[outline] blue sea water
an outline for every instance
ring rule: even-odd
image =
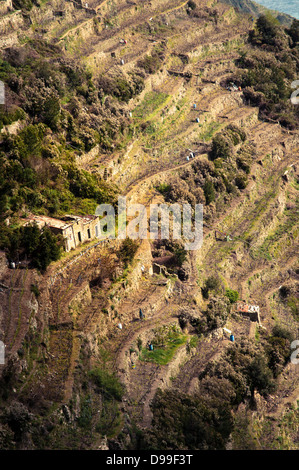
[[[280,11],[288,14],[298,19],[299,19],[299,0],[255,0],[257,4],[258,3],[270,9]]]

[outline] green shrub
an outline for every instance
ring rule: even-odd
[[[268,365],[272,372],[275,378],[279,376],[285,366],[290,359],[290,344],[293,338],[292,332],[286,330],[282,331],[277,330],[276,332],[273,328],[272,335],[268,340],[269,345],[267,349],[268,359]],[[280,335],[282,332],[282,336]]]
[[[245,189],[248,183],[248,180],[246,176],[241,174],[240,174],[236,176],[235,181],[235,185],[236,185],[238,189],[242,190]]]
[[[13,0],[12,2],[14,9],[19,10],[21,10],[27,12],[31,10],[34,2],[31,0]]]
[[[181,267],[187,258],[187,252],[182,246],[176,245],[175,244],[174,250],[174,254],[177,265]]]
[[[272,330],[272,336],[284,339],[286,339],[290,342],[292,342],[294,338],[293,332],[288,329],[279,325],[275,325]]]
[[[252,395],[256,389],[262,396],[266,396],[273,392],[276,388],[275,383],[273,379],[273,374],[268,366],[264,356],[260,355],[253,359],[247,368],[246,372],[248,379],[249,384]]]
[[[116,193],[114,191],[110,185],[101,180],[95,175],[83,170],[78,169],[75,165],[67,165],[63,168],[68,172],[69,186],[70,191],[78,198],[89,199],[93,199],[99,204],[109,201],[109,202],[113,202]]]
[[[43,106],[42,118],[44,123],[53,130],[57,130],[57,127],[61,111],[60,102],[59,98],[53,94],[46,99]]]
[[[121,101],[128,102],[132,98],[141,92],[144,88],[144,80],[140,75],[136,74],[131,74],[130,79],[124,76],[112,77],[105,76],[103,75],[99,77],[98,82],[98,87],[103,90],[105,94],[114,96]]]
[[[298,19],[294,19],[290,28],[288,29],[286,29],[287,34],[290,36],[293,42],[293,48],[294,46],[295,48],[299,41],[299,21]]]
[[[107,400],[111,400],[114,399],[121,402],[124,392],[124,387],[119,381],[115,374],[107,372],[107,371],[99,368],[95,368],[89,372],[89,376]]]
[[[99,416],[99,419],[96,425],[96,432],[100,433],[102,436],[111,437],[115,434],[117,428],[121,422],[121,414],[119,410],[118,403],[114,401],[108,400],[104,400],[101,412]]]
[[[225,131],[230,135],[234,145],[236,145],[242,142],[246,142],[245,141],[247,137],[246,133],[244,130],[233,124],[231,124],[226,127]]]
[[[205,313],[207,322],[208,329],[211,330],[219,328],[225,325],[229,312],[229,307],[228,303],[225,298],[219,297],[213,297],[209,302]]]
[[[45,131],[45,126],[42,124],[31,124],[22,130],[18,136],[14,139],[12,143],[17,150],[18,150],[22,160],[31,155],[39,155],[41,151],[41,146]]]
[[[284,30],[274,18],[267,14],[259,17],[256,28],[249,33],[249,41],[257,47],[249,53],[244,54],[240,57],[239,66],[245,69],[241,76],[241,82],[246,101],[252,105],[259,107],[261,117],[280,122],[281,125],[290,129],[296,129],[298,126],[298,113],[296,107],[292,106],[290,102],[291,90],[290,85],[297,77],[297,58],[294,52],[295,43],[294,42],[298,34],[298,22],[294,22],[289,30]]]
[[[219,158],[226,160],[232,156],[232,145],[230,141],[226,138],[220,134],[218,134],[213,138],[212,143],[211,151],[209,152],[209,156],[211,160],[215,160]]]
[[[279,22],[269,13],[265,14],[261,14],[256,23],[256,29],[251,32],[249,37],[251,42],[259,45],[264,44],[270,46],[279,46],[280,33]]]
[[[163,62],[163,61],[160,56],[157,53],[152,55],[147,55],[142,59],[137,62],[137,66],[144,69],[146,73],[151,74],[153,74],[157,72],[161,66]]]
[[[16,121],[20,120],[25,119],[26,115],[26,114],[22,108],[17,107],[14,109],[7,111],[6,112],[3,108],[2,110],[0,105],[0,130],[5,126],[11,124]]]
[[[295,296],[290,296],[287,302],[288,307],[291,309],[292,314],[297,322],[298,320],[299,322],[299,301],[298,296],[297,296],[293,295]]]
[[[160,193],[164,195],[168,193],[170,191],[171,187],[171,185],[166,183],[161,183],[157,188],[157,189]]]
[[[40,293],[38,286],[37,286],[34,284],[32,284],[31,287],[31,292],[33,292],[37,299],[39,297]]]
[[[42,271],[45,271],[49,264],[53,261],[57,261],[60,257],[61,253],[61,249],[58,243],[57,238],[49,229],[45,228],[39,234],[37,242],[33,237],[33,242],[28,236],[27,241],[30,247],[30,249],[26,246],[26,244],[23,237],[22,242],[26,248],[27,250],[30,257],[31,255],[33,267],[34,266]],[[26,231],[29,227],[25,227],[23,233],[25,236]],[[32,236],[36,238],[36,233]]]
[[[242,170],[247,174],[249,174],[251,168],[250,163],[247,162],[245,158],[239,157],[237,157],[236,161],[238,168]]]
[[[208,298],[209,296],[209,292],[212,290],[217,290],[220,286],[220,279],[214,276],[209,276],[206,280],[204,285],[202,289],[202,293],[204,298]]]
[[[225,294],[226,296],[229,300],[231,304],[236,303],[239,297],[239,293],[237,291],[230,289],[226,289],[226,293]]]
[[[79,427],[85,429],[90,429],[91,424],[93,415],[92,406],[92,401],[91,397],[88,395],[81,400],[80,414],[77,421]]]
[[[190,9],[195,10],[197,5],[196,4],[193,0],[189,0],[187,4]]]
[[[207,206],[208,205],[215,200],[216,194],[214,186],[212,181],[208,179],[206,179],[203,188],[206,201]]]
[[[125,267],[127,267],[132,261],[135,255],[138,248],[138,244],[137,241],[135,241],[129,238],[126,238],[123,242],[121,247],[118,251],[118,255],[120,260],[124,263]]]

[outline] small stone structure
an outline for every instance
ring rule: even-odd
[[[239,313],[243,313],[243,315],[248,316],[252,322],[253,321],[258,322],[260,325],[260,313],[259,306],[255,305],[251,305],[247,304],[244,302],[240,302],[238,303],[237,304],[237,310]]]

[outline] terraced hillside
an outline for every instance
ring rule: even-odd
[[[50,131],[53,147],[65,151],[64,159],[71,159],[73,149],[77,166],[95,177],[102,184],[111,184],[131,203],[145,204],[184,202],[204,204],[204,236],[201,250],[185,252],[175,240],[160,242],[147,239],[124,247],[122,240],[94,241],[65,255],[41,273],[35,269],[9,269],[4,256],[1,265],[1,329],[6,347],[7,363],[2,372],[0,441],[3,448],[141,449],[298,449],[298,365],[290,362],[292,341],[298,337],[298,158],[299,138],[297,126],[267,117],[260,102],[249,99],[248,87],[244,87],[240,59],[260,50],[248,40],[253,21],[226,4],[209,0],[91,1],[84,3],[51,0],[20,14],[22,26],[12,21],[0,31],[0,43],[7,50],[41,42],[60,48],[67,64],[82,63],[94,81],[95,89],[85,83],[77,90],[75,105],[68,96],[60,105],[76,117],[78,127],[100,122],[101,138],[88,149],[67,146],[63,127]],[[260,307],[260,318],[244,316],[237,308],[236,298]],[[223,158],[213,155],[219,136],[225,137],[230,154]],[[62,162],[51,154],[55,165]],[[97,102],[90,97],[96,89]],[[7,130],[16,132],[10,123]]]

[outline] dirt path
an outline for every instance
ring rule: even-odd
[[[184,367],[174,379],[172,385],[173,388],[190,393],[196,389],[199,374],[204,370],[208,363],[219,360],[224,351],[231,343],[226,338],[218,339],[205,339],[199,343],[194,354]]]
[[[155,318],[143,321],[136,327],[130,328],[130,332],[122,342],[120,349],[117,351],[116,360],[117,367],[121,381],[127,386],[127,394],[124,400],[133,405],[133,409],[130,405],[129,407],[135,416],[142,416],[142,425],[146,427],[151,421],[151,414],[150,407],[151,401],[160,385],[165,379],[167,366],[159,366],[153,363],[141,363],[137,358],[136,354],[130,355],[130,348],[136,343],[137,339],[141,337],[146,338],[154,328],[177,322],[177,315],[173,314],[173,306],[170,313],[167,308],[158,311]],[[135,369],[131,368],[132,360],[135,364]]]

